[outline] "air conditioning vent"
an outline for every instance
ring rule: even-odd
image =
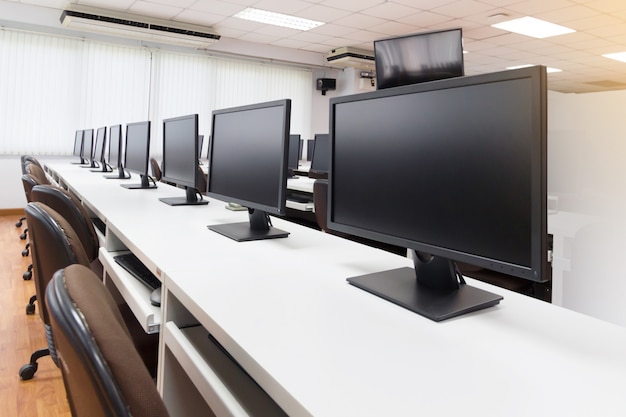
[[[328,62],[333,65],[343,67],[350,67],[368,70],[373,70],[375,67],[375,62],[373,52],[349,47],[342,47],[334,49],[328,54],[327,59]]]
[[[61,23],[66,27],[87,32],[99,33],[121,37],[196,48],[204,48],[219,40],[220,36],[209,31],[207,27],[155,19],[145,19],[139,16],[134,16],[125,15],[111,11],[97,9],[89,10],[83,7],[79,10],[68,9],[62,12],[60,19]]]

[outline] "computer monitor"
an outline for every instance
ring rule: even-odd
[[[314,139],[313,152],[309,172],[309,177],[314,178],[327,178],[328,176],[330,154],[331,150],[330,145],[330,138],[329,134],[315,134]]]
[[[163,120],[163,147],[162,180],[185,188],[186,196],[182,197],[170,197],[158,198],[163,202],[170,205],[191,205],[205,204],[209,202],[203,199],[201,193],[198,189],[199,179],[198,159],[200,143],[198,133],[198,115],[194,114]]]
[[[299,134],[291,134],[289,137],[289,142],[288,165],[288,173],[289,177],[293,177],[295,175],[294,172],[298,170],[299,162],[301,135]]]
[[[380,89],[460,76],[464,76],[464,65],[461,27],[447,30],[426,32],[374,41],[374,47],[376,70],[376,87]]]
[[[307,161],[311,162],[313,158],[314,146],[315,142],[314,139],[311,139],[307,140]]]
[[[197,136],[198,144],[198,160],[200,160],[202,156],[202,152],[204,139],[204,135],[199,135]]]
[[[330,99],[332,151],[330,170],[328,227],[334,230],[411,249],[415,252],[415,269],[406,268],[349,278],[349,283],[435,320],[441,320],[497,304],[502,297],[465,285],[453,261],[459,261],[537,282],[548,281],[546,108],[547,104],[547,80],[545,67],[528,68],[420,84]]]
[[[291,99],[274,101],[213,111],[212,116],[212,132],[210,144],[208,167],[208,195],[224,201],[236,203],[248,208],[249,222],[208,226],[210,229],[238,241],[242,241],[286,237],[288,232],[272,227],[268,213],[285,215],[286,205],[287,166],[290,124]]]
[[[83,158],[82,148],[83,146],[83,130],[76,130],[73,151],[72,155],[80,158],[80,162],[73,162],[73,164],[85,164],[85,160]]]
[[[107,143],[107,134],[106,136],[107,128],[105,127],[99,127],[96,132],[96,138],[93,155],[93,161],[99,168],[91,170],[94,172],[108,172],[109,170],[106,164],[105,150]]]
[[[107,160],[105,164],[112,170],[116,168],[119,172],[116,174],[104,175],[105,178],[110,179],[126,179],[130,178],[130,174],[127,175],[124,170],[122,162],[123,160],[123,149],[122,126],[118,124],[109,127],[109,151]]]
[[[94,132],[93,129],[85,129],[83,132],[83,145],[82,150],[81,157],[85,162],[86,165],[81,166],[84,168],[95,168],[96,166],[93,160],[93,136]]]
[[[121,184],[122,187],[132,189],[140,189],[157,188],[156,184],[153,179],[151,184],[148,174],[148,166],[150,142],[150,121],[145,121],[126,124],[126,140],[124,164],[124,168],[131,173],[140,175],[141,182],[129,184],[127,183]]]

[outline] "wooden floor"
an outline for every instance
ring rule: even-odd
[[[37,311],[35,315],[26,315],[25,310],[29,297],[35,293],[33,281],[23,281],[22,275],[30,262],[30,257],[22,257],[21,253],[26,242],[19,239],[22,229],[15,228],[15,224],[19,219],[18,215],[0,216],[0,245],[1,249],[0,260],[0,417],[22,416],[27,417],[71,417],[60,371],[48,356],[38,360],[39,366],[34,378],[28,381],[22,381],[18,373],[21,366],[29,362],[31,353],[40,348],[46,347],[46,343],[43,325]]]

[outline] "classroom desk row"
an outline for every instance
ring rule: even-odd
[[[206,225],[248,220],[245,212],[226,211],[224,202],[210,199],[208,206],[172,207],[158,201],[159,197],[182,195],[183,190],[161,183],[154,190],[129,190],[119,186],[124,180],[109,180],[68,163],[49,164],[48,169],[81,199],[87,208],[105,222],[106,230],[100,254],[108,287],[127,301],[147,332],[161,332],[157,385],[172,416],[213,415],[368,416],[479,416],[626,416],[626,329],[512,292],[469,279],[470,284],[505,296],[498,306],[438,323],[433,322],[348,284],[347,277],[410,265],[411,260],[273,217],[274,226],[290,232],[289,238],[237,243],[208,229]],[[151,307],[142,285],[111,263],[112,254],[121,250],[131,250],[163,281],[162,308]]]

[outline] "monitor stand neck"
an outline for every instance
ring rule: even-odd
[[[458,269],[454,261],[446,258],[434,256],[423,252],[413,250],[413,257],[416,279],[418,287],[424,288],[437,293],[445,294],[459,289],[459,276]]]
[[[264,211],[256,209],[252,209],[248,208],[249,217],[250,229],[255,230],[270,230],[271,223],[269,219],[269,215]]]

